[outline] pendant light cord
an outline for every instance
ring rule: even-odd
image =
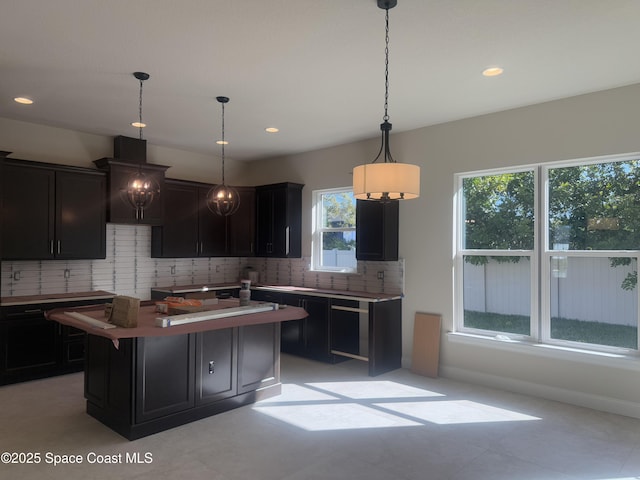
[[[225,104],[223,102],[222,105],[222,145],[221,143],[222,149],[222,185],[225,185],[225,120],[224,122],[225,116],[224,112],[225,108]]]
[[[383,119],[386,123],[389,119],[388,110],[389,82],[389,9],[385,8],[385,22],[386,26],[385,31],[385,91],[384,114]]]
[[[141,78],[139,81],[140,85],[139,92],[139,139],[141,140],[143,139],[143,135],[142,130],[143,132],[142,121],[142,101],[143,81]]]

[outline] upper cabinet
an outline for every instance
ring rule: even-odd
[[[165,177],[165,171],[170,167],[166,166],[145,163],[139,164],[108,158],[104,158],[94,161],[98,168],[108,172],[108,196],[107,200],[108,216],[108,221],[113,223],[158,225],[162,224],[163,215]],[[126,191],[127,184],[130,178],[139,171],[155,180],[160,188],[160,194],[153,200],[149,206],[143,210],[136,209],[128,202]]]
[[[395,200],[385,202],[369,200],[357,200],[356,213],[356,260],[383,261],[394,261],[398,259],[399,202]]]
[[[262,257],[301,258],[301,231],[302,189],[304,185],[287,182],[256,187],[256,255]]]
[[[106,180],[104,173],[92,170],[10,159],[4,159],[1,166],[2,170],[1,192],[2,204],[0,246],[2,260],[81,259],[106,258],[106,212],[105,208]]]
[[[238,211],[233,215],[226,217],[227,221],[227,251],[230,256],[255,256],[255,240],[256,230],[255,226],[256,218],[256,199],[255,187],[235,187],[238,191],[240,198],[240,205]]]
[[[208,209],[206,200],[207,194],[212,185],[178,180],[167,179],[165,183],[165,208],[163,225],[152,228],[152,256],[173,258],[184,257],[251,256],[254,243],[254,187],[237,187],[240,194],[240,208],[235,214],[227,217],[217,215]]]

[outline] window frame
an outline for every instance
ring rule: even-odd
[[[640,160],[640,153],[633,154],[613,155],[557,162],[458,173],[454,175],[454,258],[453,293],[454,333],[464,333],[489,338],[497,338],[510,341],[539,344],[595,352],[618,354],[636,357],[640,357],[640,306],[636,311],[636,327],[638,332],[637,349],[586,343],[551,338],[551,258],[562,252],[561,256],[595,258],[628,257],[635,258],[640,267],[640,250],[553,250],[549,244],[549,196],[549,173],[552,169],[636,160]],[[465,219],[463,180],[468,178],[520,172],[534,171],[534,246],[532,251],[476,249],[464,249]],[[530,336],[473,328],[464,326],[464,258],[468,255],[493,256],[530,256],[531,291]],[[640,304],[640,282],[634,290]]]
[[[323,233],[336,232],[351,232],[355,235],[356,229],[355,222],[353,227],[324,227],[322,224],[322,200],[324,195],[328,194],[353,193],[353,186],[339,187],[325,189],[312,190],[312,234],[311,238],[312,242],[310,270],[320,272],[343,273],[353,273],[357,272],[357,259],[355,268],[341,267],[330,267],[322,265],[322,237]]]

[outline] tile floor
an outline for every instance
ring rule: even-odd
[[[84,413],[82,373],[0,388],[0,452],[40,453],[40,464],[0,464],[0,479],[48,479],[259,480],[414,480],[640,480],[640,420],[447,380],[421,377],[403,369],[373,378],[367,376],[363,362],[351,361],[331,366],[283,355],[282,366],[283,395],[132,442],[126,440]],[[83,463],[53,465],[54,455],[78,456]]]

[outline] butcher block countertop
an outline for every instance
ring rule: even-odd
[[[1,297],[0,300],[0,306],[10,306],[27,305],[47,303],[53,303],[75,301],[112,299],[116,294],[110,292],[98,290],[98,291],[79,292],[23,296]]]
[[[251,286],[251,290],[262,290],[286,293],[352,300],[358,301],[375,302],[393,300],[402,298],[402,294],[392,294],[330,289],[308,287],[304,287],[289,285],[271,285],[260,284]],[[168,295],[220,290],[240,287],[239,283],[230,284],[226,283],[224,284],[201,284],[159,287],[155,287],[151,290],[158,292],[166,292]]]

